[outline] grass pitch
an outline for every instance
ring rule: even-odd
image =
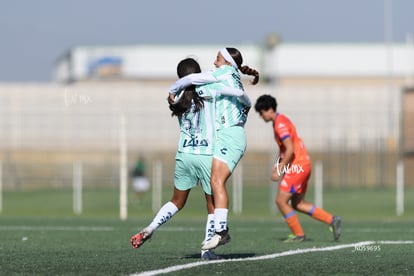
[[[244,192],[243,215],[229,215],[229,223],[232,240],[229,244],[216,249],[216,253],[225,257],[224,261],[200,262],[200,243],[204,236],[205,216],[204,200],[198,192],[194,191],[184,209],[154,234],[152,239],[138,249],[133,249],[129,243],[130,237],[148,224],[154,215],[151,209],[150,196],[138,204],[131,194],[128,220],[122,222],[117,218],[118,195],[114,190],[93,190],[84,192],[84,214],[76,216],[71,213],[71,191],[55,191],[5,192],[3,211],[0,217],[0,275],[129,275],[133,274],[156,275],[163,273],[170,275],[315,275],[341,274],[346,275],[414,275],[414,228],[413,203],[407,200],[405,216],[396,217],[394,197],[390,190],[349,191],[327,191],[324,200],[324,208],[343,217],[341,240],[335,243],[327,226],[304,215],[299,215],[308,240],[298,244],[286,244],[281,241],[290,233],[280,214],[270,211],[268,190],[256,188]],[[407,191],[406,198],[413,198],[413,191]],[[168,190],[163,201],[168,200],[170,191]]]

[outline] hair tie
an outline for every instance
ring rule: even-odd
[[[220,52],[225,60],[231,64],[235,69],[238,69],[238,66],[226,48],[222,48],[220,51]]]

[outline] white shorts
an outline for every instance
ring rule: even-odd
[[[149,190],[150,186],[150,184],[147,178],[145,177],[135,177],[133,180],[133,187],[136,192],[145,192]]]

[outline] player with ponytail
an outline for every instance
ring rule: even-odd
[[[244,128],[251,105],[249,97],[245,93],[240,97],[221,95],[217,97],[215,117],[216,138],[214,142],[214,149],[210,183],[212,188],[215,208],[214,215],[215,234],[210,240],[206,241],[202,244],[202,249],[205,250],[213,249],[230,241],[230,237],[227,224],[227,220],[229,205],[229,200],[226,186],[226,182],[243,156],[245,152],[247,144]],[[218,53],[214,62],[216,69],[211,71],[197,74],[191,74],[179,80],[170,87],[169,93],[174,95],[189,85],[200,85],[208,83],[221,83],[226,86],[240,89],[244,91],[241,79],[240,72],[254,77],[250,84],[256,85],[259,80],[259,75],[258,71],[243,64],[243,59],[240,51],[235,48],[222,48]]]

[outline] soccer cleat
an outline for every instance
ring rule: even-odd
[[[218,260],[222,259],[222,257],[218,255],[217,255],[211,250],[201,250],[201,259],[204,260]]]
[[[215,233],[212,238],[203,243],[201,249],[204,250],[208,250],[213,249],[220,245],[223,245],[229,242],[230,242],[231,238],[228,232],[229,232],[229,228],[227,226],[227,229],[219,232],[215,232]]]
[[[335,242],[336,241],[338,241],[341,234],[341,217],[337,216],[334,216],[331,224],[329,230],[333,233]]]
[[[151,238],[152,234],[152,232],[149,228],[145,228],[137,234],[131,237],[130,242],[133,248],[138,248],[146,241]]]
[[[306,237],[305,235],[301,236],[296,236],[292,234],[289,234],[288,238],[283,241],[286,243],[297,243],[305,241]]]

